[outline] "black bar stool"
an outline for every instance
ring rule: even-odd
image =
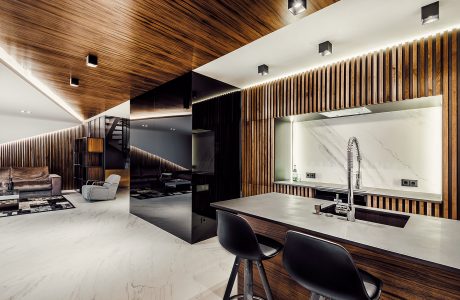
[[[382,283],[379,279],[364,271],[357,268],[354,263],[350,254],[345,248],[338,244],[308,235],[293,231],[288,231],[286,239],[283,257],[283,263],[285,268],[293,279],[305,288],[312,292],[311,299],[318,299],[321,297],[336,299],[352,299],[357,300],[361,299],[372,300],[380,298]]]
[[[217,210],[217,215],[218,225],[217,232],[220,244],[228,251],[236,256],[223,300],[244,298],[245,300],[254,299],[264,299],[253,295],[253,271],[252,264],[255,263],[258,269],[264,289],[266,294],[267,300],[272,300],[273,298],[262,262],[262,261],[273,257],[279,253],[283,245],[267,237],[255,234],[251,227],[246,220],[239,216],[225,211]],[[230,296],[236,277],[241,260],[245,261],[244,274],[244,294],[240,294],[230,297]]]

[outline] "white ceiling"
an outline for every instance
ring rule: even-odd
[[[42,119],[54,121],[68,122],[77,124],[81,124],[81,122],[35,88],[4,64],[0,60],[0,115],[6,115],[10,117],[24,117],[36,119]],[[32,114],[24,114],[20,112],[22,110],[30,111]]]
[[[194,70],[202,74],[242,88],[272,80],[370,52],[452,28],[460,28],[460,0],[440,0],[440,21],[422,26],[420,8],[425,5],[434,2],[434,0],[342,0],[294,23],[270,34]],[[318,54],[318,44],[328,40],[333,44],[333,54],[323,57]],[[270,67],[270,74],[263,77],[257,74],[257,65],[266,64]]]
[[[81,124],[80,121],[36,89],[21,77],[5,65],[0,60],[0,144],[55,131],[75,126]],[[21,110],[30,111],[30,114],[21,113]]]

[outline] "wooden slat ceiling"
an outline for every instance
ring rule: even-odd
[[[292,16],[287,9],[287,0],[229,0],[211,1],[107,0],[62,0],[58,1],[30,0],[2,0],[0,8],[0,46],[52,89],[85,118],[91,117],[238,48],[339,0],[309,0],[307,12],[297,17]],[[85,66],[85,57],[89,52],[99,56],[99,67],[94,69]],[[80,78],[80,88],[74,88],[69,86],[69,73]]]

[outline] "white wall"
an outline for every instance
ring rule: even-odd
[[[82,124],[77,121],[73,122],[60,121],[44,119],[40,119],[28,117],[24,117],[12,116],[0,114],[0,144],[34,136],[55,131],[64,129],[76,126]]]
[[[359,141],[363,159],[362,164],[362,182],[364,187],[372,187],[435,193],[441,193],[442,179],[442,112],[441,107],[426,108],[339,118],[300,122],[293,124],[293,164],[296,164],[303,181],[312,179],[305,179],[305,172],[316,172],[316,181],[321,182],[346,184],[346,150],[349,137],[356,136]],[[401,186],[401,178],[418,180],[419,188],[407,188]]]

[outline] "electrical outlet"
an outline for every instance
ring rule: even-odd
[[[312,179],[316,178],[316,173],[306,172],[306,178],[308,178]]]
[[[401,186],[412,187],[418,187],[418,180],[406,179],[401,179]]]

